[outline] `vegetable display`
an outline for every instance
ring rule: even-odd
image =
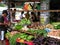
[[[59,23],[56,27],[55,25],[55,29],[60,29],[60,25]]]
[[[43,35],[45,38],[47,36],[47,32],[44,30],[28,30],[28,32],[30,32],[32,34]]]
[[[30,20],[28,20],[25,18],[26,19],[22,19],[19,23],[16,23],[18,24],[14,26],[14,29],[19,30],[21,30],[24,26],[24,25],[28,24],[26,25],[31,24]]]
[[[16,24],[15,29],[18,30],[22,29],[23,26],[21,25],[17,25]]]
[[[60,23],[60,22],[52,22],[51,24],[53,25],[55,29],[60,29],[60,25],[59,27]]]
[[[31,22],[28,18],[28,20],[25,18],[23,19],[19,22],[19,25],[31,24]]]
[[[48,34],[50,33],[50,30],[46,31],[45,29],[54,29],[55,28],[55,29],[60,29],[60,24],[56,25],[56,26],[53,26],[52,24],[47,24],[47,25],[38,25],[36,26],[36,25],[29,25],[29,24],[31,24],[31,21],[29,19],[26,19],[26,18],[22,19],[21,21],[17,23],[17,25],[14,26],[14,28],[15,30],[11,31],[11,32],[7,32],[6,35],[5,35],[7,39],[9,39],[9,43],[10,43],[10,45],[16,45],[16,40],[17,42],[20,42],[21,44],[20,45],[25,45],[21,43],[24,43],[24,41],[30,42],[29,41],[33,41],[34,45],[41,45],[42,44],[42,45],[49,45],[50,44],[50,45],[56,45],[58,42],[56,43],[55,42],[52,42],[52,44],[51,44],[51,41],[50,40],[51,40],[50,38],[47,37]],[[55,33],[55,31],[52,33],[51,34],[53,34],[54,33],[55,34],[57,33],[58,34],[58,32]],[[34,40],[31,40],[34,39]],[[29,28],[29,27],[31,27]],[[40,36],[42,36],[40,37]],[[56,40],[54,39],[54,40]],[[26,26],[27,25],[27,26]],[[29,26],[28,25],[29,25]],[[60,35],[59,35],[60,36]],[[39,36],[39,37],[38,36]],[[50,40],[49,40],[50,39]],[[59,45],[60,45],[60,44]]]
[[[14,34],[11,38],[10,35],[12,34],[8,34],[9,32],[5,35],[7,35],[10,43],[10,45],[16,45],[16,39],[19,38],[21,39],[20,42],[23,42],[23,40],[30,41],[34,38],[34,36],[26,34],[27,33],[18,33]],[[12,33],[13,33],[13,32],[12,31]]]
[[[33,40],[34,45],[60,45],[60,40],[54,38],[48,37],[41,37],[41,36]]]

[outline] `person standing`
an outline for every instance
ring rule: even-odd
[[[8,16],[7,10],[3,10],[2,15],[0,15],[0,38],[2,45],[4,45],[5,35],[6,31],[7,33],[7,29],[8,23],[9,23],[7,19],[7,14]]]
[[[10,9],[7,9],[8,15],[7,14],[8,21],[11,21],[11,18]]]
[[[12,17],[13,23],[15,21],[16,9],[12,10]]]

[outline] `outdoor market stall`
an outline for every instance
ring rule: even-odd
[[[41,44],[46,45],[47,43],[48,45],[60,45],[59,43],[60,42],[60,33],[59,33],[60,32],[60,24],[57,25],[55,24],[55,25],[54,24],[47,24],[47,25],[36,25],[36,26],[31,26],[31,23],[30,20],[24,19],[21,20],[20,22],[16,23],[16,25],[13,26],[13,30],[11,32],[7,32],[6,37],[9,40],[10,45],[20,45],[21,44],[21,45],[26,45],[27,44],[27,45],[34,45],[37,44],[37,45],[41,45]],[[56,26],[55,25],[56,25]]]

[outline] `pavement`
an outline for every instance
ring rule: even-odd
[[[0,45],[5,45],[5,40],[3,44],[2,44],[0,40]]]

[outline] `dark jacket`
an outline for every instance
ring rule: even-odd
[[[6,29],[5,25],[0,25],[0,32],[1,30],[6,31]],[[0,15],[0,23],[4,23],[4,17]]]

